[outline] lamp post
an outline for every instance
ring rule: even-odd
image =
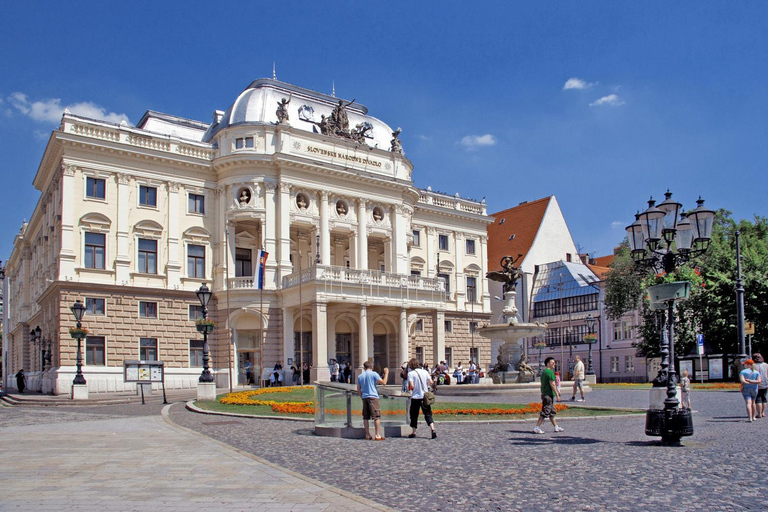
[[[208,341],[208,334],[212,332],[214,327],[213,323],[207,319],[208,309],[208,304],[213,294],[203,282],[200,288],[196,291],[196,295],[202,307],[202,311],[203,319],[196,321],[196,327],[198,332],[202,333],[204,337],[203,354],[203,369],[198,382],[205,383],[215,382],[209,368],[209,363],[210,359]]]
[[[698,198],[696,208],[688,212],[681,212],[682,205],[672,200],[672,194],[667,190],[664,200],[657,207],[652,197],[649,201],[647,210],[637,214],[635,222],[626,228],[632,256],[637,268],[645,272],[651,271],[669,273],[707,250],[711,236],[715,211],[704,208],[702,199]],[[661,323],[660,343],[661,369],[654,382],[651,392],[651,404],[646,416],[646,434],[650,436],[661,436],[663,444],[679,444],[681,437],[693,435],[693,423],[689,409],[678,409],[674,346],[674,301],[687,298],[691,284],[685,281],[651,286],[647,290],[651,299],[651,308],[658,310]],[[662,410],[655,398],[655,390],[666,386],[666,397]]]
[[[595,320],[590,313],[585,321],[588,333],[589,334],[585,335],[583,341],[589,345],[588,363],[588,367],[586,373],[588,375],[596,375],[593,369],[592,358],[592,348],[594,344],[597,340],[597,336],[595,333]]]
[[[85,313],[86,309],[82,302],[78,299],[72,307],[70,308],[76,320],[76,329],[70,329],[70,335],[77,340],[77,358],[76,362],[77,368],[75,377],[73,380],[73,385],[85,385],[86,381],[82,373],[82,356],[81,345],[82,339],[86,337],[87,333],[87,330],[82,328],[82,319]]]
[[[742,361],[747,358],[745,343],[745,329],[744,306],[744,288],[742,283],[740,245],[740,231],[735,231],[736,241],[737,270],[736,289],[737,323],[738,348],[739,352],[739,360]]]

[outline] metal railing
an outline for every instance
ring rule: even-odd
[[[356,385],[352,384],[334,383],[316,383],[315,390],[315,426],[358,428],[363,427],[362,412],[362,400],[358,394]],[[408,410],[410,403],[410,395],[402,393],[398,386],[396,390],[381,386],[377,388],[380,396],[381,420],[382,426],[393,425],[401,425],[408,422]]]

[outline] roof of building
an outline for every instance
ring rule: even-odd
[[[538,200],[522,202],[517,206],[492,214],[494,222],[487,227],[488,239],[488,269],[496,269],[502,257],[509,255],[516,259],[519,254],[522,255],[518,263],[522,262],[532,246],[552,196],[549,196]]]
[[[225,112],[215,111],[213,122],[203,137],[203,141],[210,142],[219,131],[233,126],[253,124],[258,125],[274,125],[278,123],[277,112],[278,104],[287,99],[288,122],[291,127],[315,133],[321,133],[319,125],[323,116],[329,117],[337,105],[341,102],[345,105],[350,128],[367,123],[371,127],[366,133],[366,142],[368,146],[385,150],[389,149],[393,131],[387,124],[368,114],[368,109],[354,100],[345,100],[273,79],[263,78],[254,81],[243,91],[238,96],[230,107]]]
[[[596,257],[589,262],[595,266],[609,268],[612,263],[616,255],[611,254],[606,256]]]
[[[559,261],[539,266],[536,282],[533,291],[533,301],[537,302],[577,296],[595,294],[600,292],[597,286],[599,279],[589,266],[579,263]]]

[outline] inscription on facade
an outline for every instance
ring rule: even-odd
[[[378,168],[382,168],[382,163],[362,157],[327,150],[312,146],[307,146],[306,152],[322,155],[323,156],[345,160],[366,165],[370,165]]]

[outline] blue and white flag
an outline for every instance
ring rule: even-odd
[[[265,267],[268,254],[266,251],[260,249],[257,253],[257,263],[255,268],[254,283],[254,289],[263,289],[265,280]]]

